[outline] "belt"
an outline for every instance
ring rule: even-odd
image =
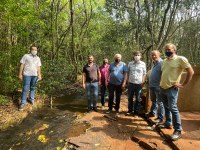
[[[94,83],[99,81],[97,80],[94,80],[90,81],[86,81],[89,83]]]

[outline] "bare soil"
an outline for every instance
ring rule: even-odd
[[[102,108],[99,103],[99,112],[94,112],[86,113],[83,117],[78,120],[80,121],[87,122],[91,124],[90,128],[86,130],[85,134],[83,134],[77,137],[72,137],[69,135],[70,138],[67,140],[76,145],[81,146],[76,149],[87,150],[91,150],[95,149],[102,150],[131,150],[129,149],[139,150],[144,149],[144,144],[140,144],[131,140],[132,135],[133,136],[140,139],[143,143],[147,143],[151,148],[160,149],[164,149],[166,150],[171,149],[169,146],[159,134],[151,128],[143,118],[135,116],[126,116],[127,108],[127,96],[122,96],[120,108],[120,113],[116,114],[114,111],[110,114],[104,114],[108,107],[104,107]],[[73,133],[70,134],[73,136]]]

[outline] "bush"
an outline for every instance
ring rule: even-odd
[[[4,105],[4,104],[8,103],[8,100],[6,96],[0,95],[0,105]]]

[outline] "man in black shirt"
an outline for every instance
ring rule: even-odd
[[[98,84],[100,84],[100,80],[101,76],[98,65],[93,62],[94,61],[94,57],[91,55],[89,55],[88,58],[88,63],[83,67],[82,78],[82,85],[84,89],[86,89],[87,94],[88,108],[88,112],[90,112],[92,108],[95,111],[97,111],[97,106],[96,106],[98,98]],[[92,104],[92,100],[93,102],[93,107]]]

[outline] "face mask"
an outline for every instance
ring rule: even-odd
[[[109,62],[103,61],[103,63],[104,65],[108,63]]]
[[[31,53],[34,57],[35,56],[37,55],[37,51],[33,50],[32,49]]]
[[[168,58],[169,57],[173,55],[173,52],[165,52],[165,54]]]
[[[141,57],[142,56],[134,56],[134,60],[137,61],[139,61]]]
[[[115,59],[115,62],[118,63],[120,62],[120,59],[116,58],[118,59]]]

